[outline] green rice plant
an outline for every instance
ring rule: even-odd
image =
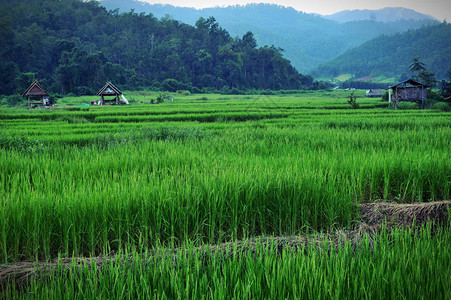
[[[314,94],[269,98],[261,96],[235,96],[223,101],[216,95],[208,95],[208,101],[198,102],[195,95],[184,96],[176,102],[157,105],[140,105],[125,107],[94,107],[87,111],[30,112],[16,109],[0,110],[0,219],[5,221],[0,222],[0,262],[74,255],[96,255],[135,246],[150,248],[160,245],[179,245],[188,240],[197,245],[207,242],[216,243],[263,234],[270,235],[296,234],[349,226],[358,217],[358,203],[383,199],[402,202],[433,201],[450,199],[451,169],[449,154],[451,136],[451,120],[447,112],[378,109],[375,100],[362,99],[362,103],[374,108],[354,110],[336,108],[346,97],[344,93],[330,97]],[[90,122],[69,122],[80,118]]]
[[[257,242],[250,250],[243,251],[236,247],[227,249],[218,249],[214,252],[204,249],[191,247],[186,250],[167,255],[164,249],[143,253],[133,250],[117,254],[114,259],[100,267],[93,263],[80,266],[74,264],[68,268],[61,264],[43,276],[32,280],[30,286],[25,286],[24,290],[16,289],[9,284],[4,292],[4,297],[19,298],[35,297],[40,298],[132,298],[136,299],[155,298],[205,298],[210,299],[259,298],[284,299],[288,298],[377,299],[449,299],[451,289],[450,268],[450,228],[441,230],[432,236],[430,228],[423,228],[415,234],[409,230],[399,230],[388,233],[383,233],[375,239],[372,245],[366,237],[356,249],[348,241],[341,247],[336,247],[325,240],[319,248],[312,245],[305,246],[297,251],[288,247],[280,251],[275,243],[262,245]]]
[[[421,133],[352,131],[318,128],[314,131],[273,128],[269,129],[234,129],[219,135],[207,136],[201,131],[190,131],[179,129],[158,131],[150,128],[136,133],[131,132],[99,138],[97,144],[88,139],[89,147],[67,146],[29,154],[13,149],[0,150],[2,204],[0,217],[8,219],[8,226],[2,229],[4,238],[0,248],[7,249],[2,255],[2,261],[39,257],[54,257],[60,252],[70,255],[100,254],[107,249],[117,250],[145,239],[147,246],[178,244],[186,240],[217,242],[263,234],[294,234],[350,224],[356,215],[358,202],[382,199],[395,199],[406,202],[449,199],[451,170],[447,159],[449,146],[449,130],[444,129],[426,137]]]

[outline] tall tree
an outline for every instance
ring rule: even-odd
[[[416,76],[421,72],[426,70],[425,65],[421,60],[421,57],[415,57],[411,59],[413,60],[409,66],[409,69],[410,73],[414,74],[414,76]]]
[[[409,67],[409,71],[413,74],[413,79],[414,79],[423,83],[427,85],[432,88],[436,86],[437,82],[435,78],[435,74],[431,72],[430,72],[426,69],[426,65],[422,62],[420,57],[414,57],[413,59],[412,57],[412,62]]]

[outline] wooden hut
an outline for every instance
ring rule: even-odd
[[[398,103],[402,101],[415,102],[419,103],[420,108],[424,110],[424,105],[427,98],[427,85],[411,79],[409,79],[389,87],[387,90],[392,91],[392,95],[389,95],[389,101],[393,102],[396,109],[398,107]]]
[[[27,97],[28,101],[28,105],[29,109],[31,109],[33,105],[39,105],[44,106],[46,105],[45,100],[49,95],[48,94],[42,87],[36,79],[27,89],[22,95],[22,97]]]
[[[115,86],[110,82],[107,82],[103,88],[96,94],[101,97],[100,104],[103,105],[110,103],[115,104],[120,104],[121,102],[120,98],[118,97],[122,96],[122,92]],[[106,97],[111,97],[108,99],[104,97]]]
[[[367,91],[366,92],[366,97],[375,98],[384,96],[383,95],[383,94],[381,90],[377,89],[371,89]]]

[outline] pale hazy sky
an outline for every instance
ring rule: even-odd
[[[152,4],[156,3],[169,4],[179,6],[201,8],[209,7],[234,5],[238,4],[243,5],[251,3],[270,3],[293,7],[297,10],[309,13],[316,13],[326,15],[348,9],[352,10],[357,9],[378,9],[386,7],[403,7],[412,9],[422,13],[430,15],[441,21],[445,19],[451,23],[451,0],[362,0],[265,0],[259,1],[253,0],[244,0],[240,1],[228,0],[193,0],[189,1],[175,0],[141,0]]]

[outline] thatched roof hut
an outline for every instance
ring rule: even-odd
[[[414,102],[418,102],[421,108],[424,109],[424,104],[427,99],[427,90],[428,86],[425,84],[419,82],[412,79],[409,79],[389,87],[388,90],[392,90],[393,94],[389,97],[389,101],[392,101],[397,108],[399,102],[403,101]]]
[[[97,94],[97,95],[101,97],[100,104],[103,105],[107,103],[115,102],[115,104],[118,104],[123,103],[128,104],[128,102],[123,95],[123,93],[114,85],[110,82],[107,82],[104,87],[102,87]],[[104,97],[115,97],[112,99],[107,99]],[[122,99],[122,100],[119,99],[120,95]]]
[[[381,90],[377,89],[371,89],[366,92],[366,97],[370,97],[374,98],[378,97],[382,97],[383,94]]]
[[[34,80],[33,82],[26,90],[22,95],[22,97],[27,97],[28,101],[28,105],[29,109],[31,109],[33,104],[34,105],[40,105],[45,106],[45,98],[49,96],[49,95],[39,83],[38,80]]]

